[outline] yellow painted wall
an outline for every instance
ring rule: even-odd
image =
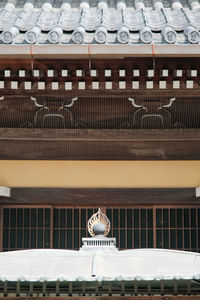
[[[200,186],[200,161],[0,161],[0,185],[15,187],[77,187],[104,188],[116,187],[120,188],[135,187],[195,187]]]

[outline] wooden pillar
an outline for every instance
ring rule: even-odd
[[[0,204],[0,252],[4,251],[3,250],[3,208]]]

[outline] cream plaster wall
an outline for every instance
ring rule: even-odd
[[[200,186],[200,161],[0,161],[0,185],[15,187],[82,187],[99,188],[103,187],[107,188],[116,187],[120,188],[149,187],[195,187]]]

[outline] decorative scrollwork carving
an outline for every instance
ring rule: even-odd
[[[70,103],[69,104],[65,104],[63,100],[61,107],[53,107],[53,108],[46,103],[43,105],[38,104],[36,98],[32,97],[31,96],[31,100],[34,101],[36,107],[40,108],[36,113],[34,119],[34,127],[45,127],[45,122],[49,119],[53,119],[58,118],[61,120],[63,129],[64,128],[66,128],[68,121],[70,124],[70,126],[74,127],[75,125],[73,116],[71,112],[71,111],[67,109],[71,107],[75,104],[73,103],[78,100],[78,97],[76,97],[72,98]]]
[[[173,104],[173,102],[177,99],[174,97],[172,97],[167,104],[162,103],[162,101],[160,102],[142,102],[141,105],[137,104],[135,100],[136,99],[130,98],[127,99],[132,103],[133,107],[137,109],[134,113],[133,116],[133,127],[140,128],[145,128],[144,123],[145,119],[157,119],[161,125],[161,128],[172,128],[171,116],[171,112],[166,109],[170,108]]]

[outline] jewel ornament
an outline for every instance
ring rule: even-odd
[[[89,220],[88,221],[88,231],[92,237],[93,236],[100,235],[107,236],[110,230],[110,222],[106,215],[102,213],[100,208],[99,208],[97,213],[93,214]]]

